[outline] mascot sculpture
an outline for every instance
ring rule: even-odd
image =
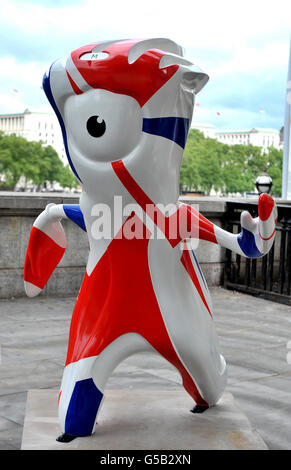
[[[72,316],[67,356],[59,397],[59,417],[63,433],[57,440],[64,442],[93,433],[108,377],[119,363],[128,356],[139,351],[154,350],[175,366],[181,375],[183,386],[196,403],[192,412],[201,412],[218,403],[226,384],[226,363],[220,352],[214,322],[210,295],[206,283],[191,245],[191,238],[201,239],[227,248],[241,255],[252,258],[261,257],[271,249],[275,232],[276,209],[272,198],[264,193],[259,199],[258,217],[254,219],[245,211],[241,218],[242,233],[231,234],[210,222],[191,206],[178,202],[180,166],[192,116],[195,96],[208,81],[208,76],[183,57],[183,49],[170,39],[160,39],[110,41],[88,45],[75,50],[67,57],[54,62],[43,80],[43,88],[61,126],[65,148],[71,169],[82,186],[80,205],[48,205],[34,222],[29,239],[24,272],[25,289],[28,296],[34,297],[42,290],[61,259],[66,248],[66,238],[60,220],[70,219],[88,234],[90,249],[85,275]],[[128,209],[119,217],[116,201]]]

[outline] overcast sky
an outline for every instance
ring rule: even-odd
[[[0,0],[0,113],[23,112],[26,107],[32,110],[45,110],[50,109],[41,87],[43,73],[54,60],[67,54],[80,46],[108,39],[167,37],[176,41],[186,49],[186,56],[210,75],[210,81],[197,97],[194,117],[195,121],[212,124],[218,128],[233,129],[255,127],[266,127],[280,129],[283,124],[291,26],[291,2],[287,0],[245,0],[241,2],[234,0],[179,0],[134,0]]]

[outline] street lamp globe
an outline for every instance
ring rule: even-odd
[[[259,193],[260,194],[265,193],[269,194],[271,190],[273,183],[272,184],[272,179],[269,175],[265,174],[259,175],[255,182],[255,185]]]

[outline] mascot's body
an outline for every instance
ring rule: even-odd
[[[59,415],[64,434],[60,441],[70,436],[85,436],[93,432],[108,376],[121,360],[138,351],[155,350],[177,368],[181,375],[184,387],[197,404],[193,411],[201,411],[217,403],[226,385],[226,367],[224,359],[220,354],[214,324],[210,295],[189,239],[201,239],[220,244],[244,256],[259,257],[266,253],[273,243],[276,213],[273,200],[264,194],[259,200],[259,217],[253,220],[247,212],[242,215],[242,232],[238,235],[231,234],[214,225],[189,206],[178,203],[180,166],[193,111],[194,97],[207,81],[209,77],[183,58],[181,47],[166,38],[140,41],[123,41],[94,44],[78,49],[65,59],[55,62],[44,79],[43,88],[59,120],[70,165],[83,188],[79,205],[49,205],[34,223],[28,246],[24,275],[26,291],[29,296],[35,296],[42,290],[65,251],[66,239],[60,220],[68,217],[88,233],[90,251],[85,275],[72,317],[67,358],[59,399]]]

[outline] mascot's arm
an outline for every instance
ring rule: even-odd
[[[45,286],[51,275],[63,256],[66,248],[66,236],[60,221],[64,218],[70,219],[86,231],[83,215],[79,205],[62,205],[49,204],[41,214],[36,219],[32,227],[28,244],[24,267],[24,282],[26,294],[30,297],[38,295]]]
[[[273,198],[266,194],[260,194],[258,205],[258,212],[259,216],[253,219],[249,212],[245,211],[241,213],[241,223],[242,231],[238,234],[232,234],[215,225],[192,208],[187,205],[188,215],[190,212],[191,226],[199,224],[199,239],[206,240],[220,245],[235,252],[240,255],[250,258],[258,258],[264,256],[271,248],[273,244],[275,236],[275,227],[277,219],[277,209]]]

